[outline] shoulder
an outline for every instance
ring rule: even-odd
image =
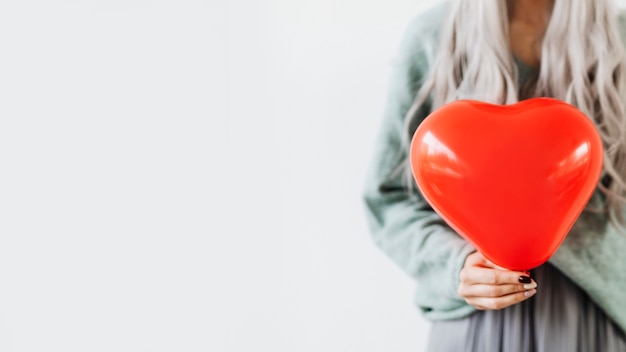
[[[401,42],[399,52],[394,63],[401,65],[409,65],[416,69],[419,68],[421,72],[429,67],[434,59],[439,36],[445,20],[447,16],[449,4],[446,0],[414,16],[409,22],[405,28]]]
[[[450,4],[446,1],[437,4],[418,14],[412,18],[407,27],[406,34],[411,34],[423,37],[436,37],[440,30],[447,15]]]

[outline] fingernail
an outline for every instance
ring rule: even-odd
[[[528,290],[524,292],[524,296],[526,297],[530,297],[532,296],[536,293],[536,289],[530,289],[532,290]]]
[[[525,284],[531,283],[531,278],[528,276],[520,276],[519,278],[519,282]]]
[[[529,284],[524,284],[523,287],[525,290],[533,289],[537,287],[537,286],[536,282],[532,282]]]

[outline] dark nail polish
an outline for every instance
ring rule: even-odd
[[[531,283],[531,278],[528,276],[520,276],[519,278],[519,282],[525,284]]]

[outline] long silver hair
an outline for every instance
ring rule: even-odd
[[[611,0],[555,0],[541,44],[540,66],[530,85],[521,90],[517,83],[519,73],[509,45],[509,19],[512,0],[455,0],[450,4],[449,15],[439,38],[437,52],[429,74],[418,91],[413,104],[405,118],[405,125],[408,131],[415,126],[414,121],[417,112],[427,101],[433,110],[446,103],[459,99],[471,98],[498,104],[511,104],[532,96],[544,96],[553,97],[574,105],[594,121],[603,140],[605,149],[602,180],[599,187],[606,196],[606,209],[614,218],[624,225],[623,208],[626,201],[626,61],[625,52],[618,28],[617,7]]]

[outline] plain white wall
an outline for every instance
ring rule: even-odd
[[[26,0],[0,2],[0,289],[0,351],[374,351],[423,351],[428,327],[411,302],[415,284],[374,247],[367,232],[360,195],[374,137],[382,116],[391,64],[407,21],[434,1],[303,0],[225,1],[177,0]]]
[[[0,6],[0,265],[0,351],[419,351],[422,347],[427,326],[412,304],[413,283],[373,246],[365,226],[360,194],[373,138],[382,113],[390,64],[407,21],[427,4],[423,1],[338,1],[60,0],[1,1]]]

